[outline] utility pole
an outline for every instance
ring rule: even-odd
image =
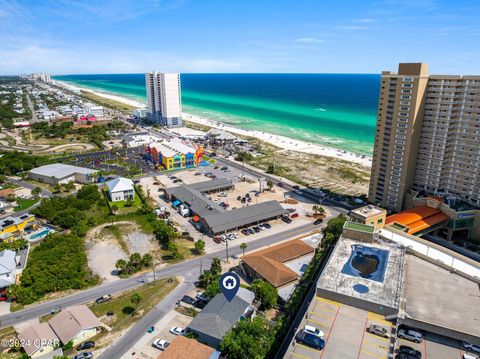
[[[155,262],[152,262],[152,266],[153,280],[154,285],[156,281],[155,266]]]
[[[227,264],[229,261],[228,247],[228,243],[229,239],[226,236],[226,230],[225,232],[224,235],[225,233],[226,252]]]

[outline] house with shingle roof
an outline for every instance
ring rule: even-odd
[[[235,326],[238,321],[253,315],[255,311],[255,297],[254,293],[244,288],[239,288],[237,294],[231,302],[228,302],[224,295],[221,293],[212,298],[202,311],[193,319],[188,328],[198,336],[198,341],[214,348],[218,349],[220,343],[225,335]]]
[[[202,344],[195,340],[182,336],[177,336],[170,344],[165,351],[160,354],[157,359],[218,359],[221,353],[218,351],[206,345]]]
[[[243,257],[240,266],[246,275],[252,279],[261,279],[268,282],[279,290],[280,297],[286,301],[288,300],[291,290],[282,291],[282,289],[297,282],[298,279],[308,264],[314,252],[314,248],[301,239],[295,239],[283,243],[254,252]]]
[[[60,340],[46,321],[29,327],[20,333],[17,336],[26,354],[32,358],[38,358],[54,351],[60,344]]]
[[[84,341],[94,336],[99,333],[104,325],[86,305],[79,305],[66,308],[49,320],[48,323],[63,344],[65,344],[72,341],[74,346],[75,345]]]

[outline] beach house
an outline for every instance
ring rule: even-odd
[[[108,191],[109,197],[112,202],[124,201],[130,198],[134,199],[135,194],[133,181],[127,178],[120,177],[109,181],[106,184]]]
[[[37,225],[36,223],[35,216],[31,214],[25,214],[18,216],[10,216],[0,219],[0,242],[12,242],[20,237],[24,234],[25,230],[30,228],[35,229]]]
[[[17,266],[16,257],[16,252],[9,250],[4,250],[0,252],[0,290],[10,286],[16,282],[16,270]]]

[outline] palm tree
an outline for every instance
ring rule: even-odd
[[[120,271],[124,271],[127,265],[127,264],[126,260],[122,259],[120,259],[116,262],[115,266],[117,270],[118,269]]]
[[[316,214],[318,213],[319,206],[318,205],[314,205],[312,208],[312,209],[315,215]]]
[[[240,250],[241,248],[243,252],[243,256],[245,256],[245,251],[247,248],[247,244],[245,243],[241,243],[240,246]]]

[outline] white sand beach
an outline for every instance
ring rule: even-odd
[[[183,112],[183,118],[184,120],[224,130],[239,135],[256,138],[269,143],[286,151],[295,151],[303,153],[313,154],[336,158],[343,160],[360,164],[367,167],[371,167],[372,159],[368,156],[357,154],[334,148],[291,138],[266,132],[239,128],[224,123],[218,122],[196,115]],[[59,81],[54,81],[59,85],[71,90],[82,90],[109,99],[140,108],[146,108],[144,103],[117,95],[109,94],[75,86]]]
[[[304,153],[313,154],[337,158],[343,160],[360,164],[367,167],[371,167],[372,158],[349,152],[342,150],[311,143],[308,142],[266,132],[247,129],[242,129],[226,124],[218,122],[195,115],[187,113],[183,113],[183,119],[192,122],[220,129],[240,135],[256,138],[269,143],[282,149],[287,151],[290,150]]]

